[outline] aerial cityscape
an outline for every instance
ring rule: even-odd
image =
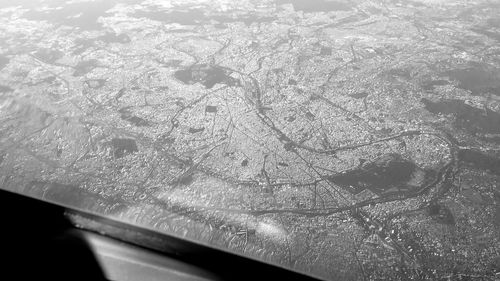
[[[315,276],[325,280],[500,280],[500,1],[432,0],[329,1],[325,0],[231,0],[147,1],[134,0],[86,1],[39,0],[35,1],[0,1],[0,188],[128,222]]]

